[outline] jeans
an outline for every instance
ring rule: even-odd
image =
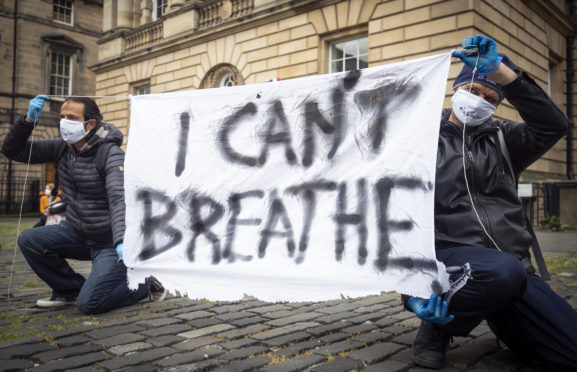
[[[541,278],[534,274],[527,274],[519,260],[508,253],[485,247],[456,247],[437,250],[437,258],[447,266],[462,266],[469,262],[471,269],[471,275],[464,286],[452,296],[449,306],[449,313],[454,315],[456,319],[442,327],[451,335],[466,336],[476,326],[485,319],[494,333],[513,351],[530,359],[534,359],[548,370],[563,371],[577,371],[577,311],[551,289]]]
[[[133,304],[147,297],[149,293],[148,285],[142,282],[136,290],[129,290],[127,283],[127,268],[118,256],[112,243],[96,243],[85,238],[82,232],[78,230],[68,221],[63,221],[57,225],[42,226],[23,231],[18,238],[18,244],[26,260],[35,273],[52,288],[53,296],[77,297],[77,306],[84,314],[95,314],[107,312],[113,309]],[[84,261],[92,260],[92,270],[87,279],[73,270],[65,259],[72,259]]]

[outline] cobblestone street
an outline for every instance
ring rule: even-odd
[[[0,371],[13,370],[50,371],[80,369],[84,371],[165,371],[247,371],[251,370],[274,371],[421,371],[412,361],[411,345],[420,322],[413,314],[403,310],[398,294],[386,293],[359,298],[310,303],[266,303],[249,296],[234,302],[217,302],[170,297],[159,304],[146,301],[102,315],[86,316],[73,307],[49,311],[37,309],[33,305],[38,298],[51,295],[49,289],[31,270],[18,250],[14,249],[16,223],[12,220],[0,220],[1,233],[0,264],[0,361]],[[499,346],[487,325],[482,323],[467,338],[454,338],[447,356],[447,366],[443,371],[539,371],[539,367],[523,363],[509,351]],[[545,256],[552,273],[551,287],[577,308],[577,232],[539,233],[542,242],[546,242]],[[89,274],[89,263],[73,262],[73,267],[82,274]],[[23,225],[28,228],[34,220],[25,219]],[[10,302],[7,296],[12,271]]]

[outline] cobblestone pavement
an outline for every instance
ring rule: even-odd
[[[248,297],[235,302],[214,302],[172,297],[158,304],[146,301],[99,316],[85,316],[74,307],[48,311],[33,308],[37,299],[50,294],[48,287],[31,271],[19,251],[14,250],[16,224],[0,220],[0,371],[11,370],[47,371],[64,370],[105,371],[113,370],[134,371],[247,371],[251,370],[272,371],[422,371],[412,362],[411,347],[419,322],[411,313],[402,310],[398,295],[387,293],[359,298],[312,303],[267,303]],[[483,323],[474,330],[469,337],[454,338],[447,356],[448,362],[445,371],[540,371],[536,366],[522,362],[509,351],[499,347],[487,325]],[[546,249],[546,258],[553,272],[552,287],[577,308],[577,249],[560,252]],[[74,268],[86,275],[91,268],[88,263],[72,262]],[[11,299],[7,297],[12,262],[14,258]],[[554,236],[548,236],[548,241],[555,242]]]

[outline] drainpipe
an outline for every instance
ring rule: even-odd
[[[566,82],[567,115],[569,120],[569,125],[567,133],[567,149],[566,158],[567,170],[566,175],[569,180],[574,180],[573,167],[573,109],[572,105],[573,91],[572,87],[574,71],[574,65],[573,46],[575,38],[575,30],[573,29],[567,39],[567,59]],[[570,5],[570,16],[572,27],[575,23],[575,0],[571,0]]]
[[[18,16],[18,0],[14,0],[13,29],[13,55],[12,78],[11,106],[9,127],[15,122],[15,108],[16,86],[17,58],[18,48],[17,44],[18,42],[18,22],[17,24]],[[12,198],[12,182],[13,164],[12,160],[9,160],[8,164],[6,194],[5,211],[6,215],[10,213],[11,202]]]

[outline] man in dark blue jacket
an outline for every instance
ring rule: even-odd
[[[534,241],[517,194],[516,181],[522,171],[539,158],[565,134],[569,120],[543,91],[526,73],[519,71],[505,55],[497,53],[497,45],[492,39],[477,35],[463,40],[461,49],[452,53],[466,64],[455,81],[451,110],[444,110],[440,129],[435,190],[435,228],[436,254],[452,274],[452,289],[441,297],[434,294],[428,299],[404,296],[405,306],[423,320],[413,346],[416,363],[431,368],[443,368],[450,336],[465,336],[482,321],[486,320],[492,330],[510,349],[550,370],[577,370],[577,312],[551,289],[534,271],[529,250]],[[505,98],[517,109],[524,122],[518,123],[503,120],[493,121],[492,116],[496,106]],[[509,154],[512,170],[508,167],[500,135]]]
[[[55,162],[57,175],[62,191],[62,199],[67,203],[65,220],[56,225],[44,226],[23,231],[17,240],[22,252],[34,272],[52,288],[52,297],[36,301],[38,307],[51,308],[76,303],[79,309],[86,314],[102,313],[116,308],[133,304],[149,296],[157,300],[162,300],[167,292],[153,276],[133,291],[127,287],[126,267],[121,259],[121,255],[125,226],[124,181],[123,174],[124,153],[120,147],[123,137],[120,131],[111,124],[103,122],[98,106],[89,98],[69,98],[62,105],[60,115],[61,138],[28,141],[48,96],[41,95],[31,100],[27,116],[19,117],[5,138],[2,151],[5,156],[18,162],[42,163]],[[92,260],[92,271],[87,279],[73,270],[65,259]],[[103,159],[99,165],[98,157]]]

